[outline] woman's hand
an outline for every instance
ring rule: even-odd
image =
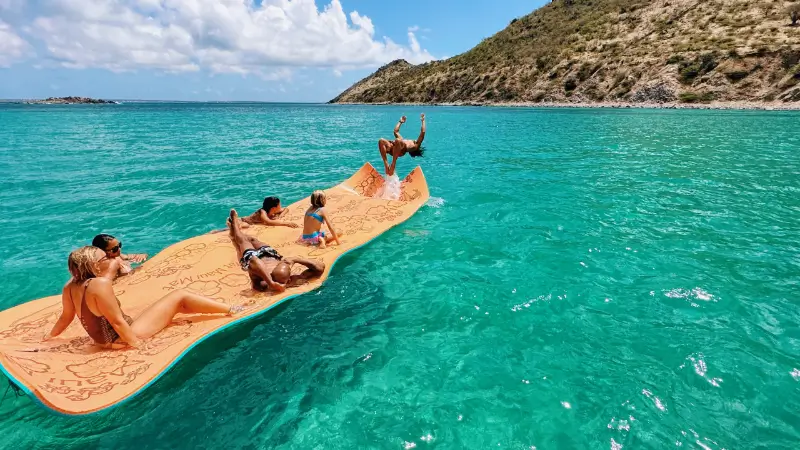
[[[133,263],[141,263],[145,261],[149,255],[145,254],[130,254],[132,255],[127,255],[127,260]]]
[[[422,122],[423,121],[424,123],[425,119],[425,115],[423,112],[420,116]]]
[[[406,122],[407,119],[406,116],[402,116],[399,121],[401,124]]]

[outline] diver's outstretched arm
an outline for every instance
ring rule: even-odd
[[[426,131],[425,113],[421,113],[421,129],[420,134],[418,138],[415,142],[417,146],[421,145],[424,139]]]
[[[400,128],[402,124],[406,122],[406,116],[402,116],[401,118],[396,125],[394,129],[394,137],[397,139],[402,139],[402,137],[400,134]]]

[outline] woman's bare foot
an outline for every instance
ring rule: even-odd
[[[240,304],[231,306],[229,312],[226,314],[229,316],[233,316],[241,313],[250,309],[255,305],[255,301],[251,299],[244,302]]]
[[[326,247],[326,241],[324,237],[323,237],[319,239],[318,246],[321,249],[325,249]]]

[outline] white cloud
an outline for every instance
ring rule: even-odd
[[[27,42],[17,35],[9,25],[0,20],[0,67],[7,67],[18,60],[24,58],[31,49]]]
[[[346,15],[339,0],[332,0],[320,10],[314,0],[265,0],[258,6],[250,0],[63,0],[42,0],[22,27],[52,58],[65,67],[80,68],[92,67],[118,71],[126,71],[147,68],[173,72],[205,70],[215,73],[255,74],[266,79],[284,79],[290,77],[292,67],[320,67],[334,70],[375,67],[400,57],[417,64],[434,59],[428,51],[422,48],[409,27],[407,45],[398,44],[387,38],[376,39],[372,19],[353,11]],[[12,4],[16,0],[0,0]]]

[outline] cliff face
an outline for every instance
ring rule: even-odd
[[[638,103],[649,102],[769,101],[800,102],[800,26],[792,26],[791,10],[800,10],[800,1],[752,0],[554,0],[531,14],[512,21],[508,27],[465,53],[446,60],[414,66],[404,61],[394,61],[353,86],[331,101],[335,103],[460,103],[561,102],[589,103],[605,101]]]

